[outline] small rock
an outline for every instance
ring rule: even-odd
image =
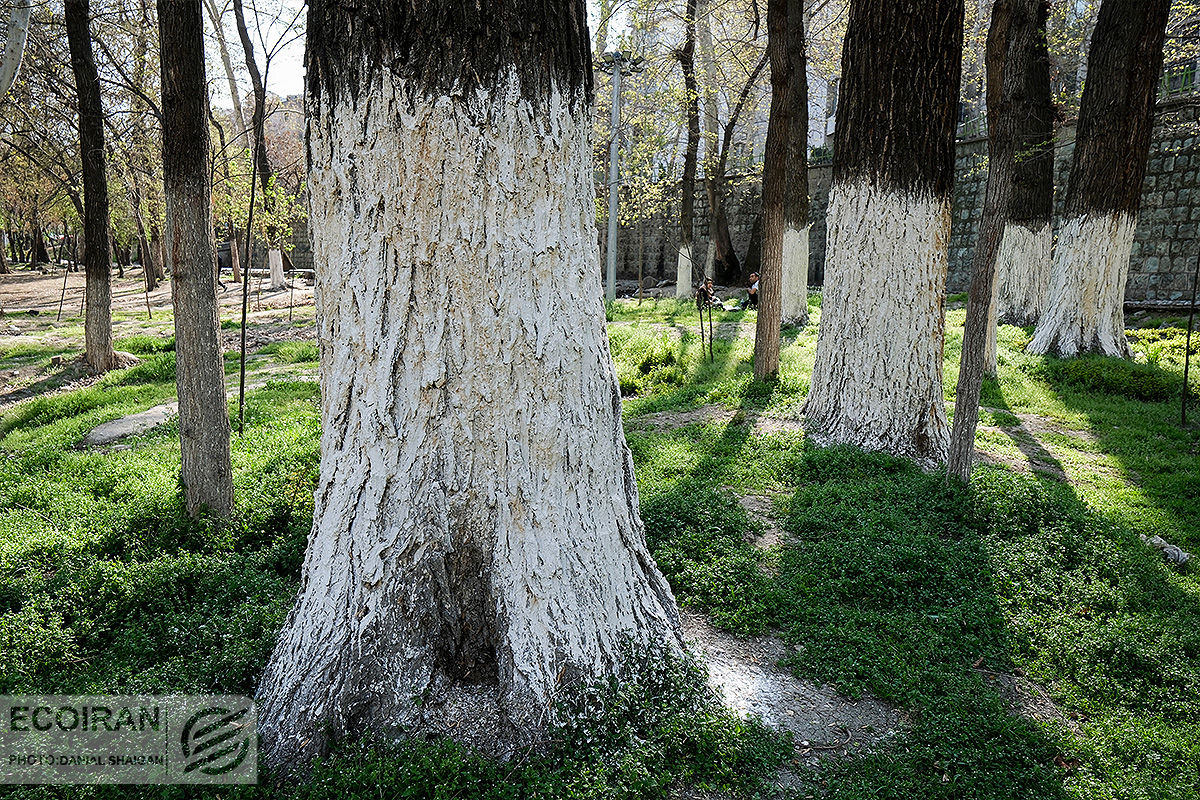
[[[65,357],[60,354],[58,355],[52,356],[50,362],[52,366],[62,366],[65,361]]]
[[[1164,560],[1176,566],[1182,566],[1191,560],[1191,554],[1184,551],[1176,545],[1170,543],[1156,535],[1147,538],[1144,534],[1140,537],[1143,543],[1160,551]]]

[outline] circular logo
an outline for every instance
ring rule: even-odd
[[[185,761],[184,773],[198,770],[207,775],[220,775],[231,771],[239,766],[245,758],[249,749],[251,732],[244,720],[250,710],[250,706],[234,711],[219,707],[209,707],[195,713],[184,726],[181,733],[181,748]]]

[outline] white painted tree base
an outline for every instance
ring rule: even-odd
[[[349,97],[310,110],[309,177],[322,395],[320,483],[299,596],[261,681],[260,730],[269,764],[290,764],[320,752],[337,736],[393,729],[438,729],[454,737],[470,727],[494,754],[537,736],[560,689],[622,672],[629,652],[680,647],[676,602],[646,549],[630,455],[621,425],[621,399],[606,337],[592,201],[589,104],[554,94],[538,112],[511,83],[502,91],[426,101],[386,78],[363,88],[356,108]]]
[[[1137,221],[1134,215],[1119,213],[1078,216],[1067,220],[1060,229],[1054,257],[1049,298],[1027,350],[1034,354],[1052,354],[1070,358],[1087,352],[1129,358],[1132,353],[1125,335],[1123,305],[1130,255]]]
[[[821,319],[814,371],[805,411],[808,426],[818,442],[850,444],[929,462],[945,460],[950,436],[942,391],[943,309],[951,214],[950,202],[882,189],[865,182],[837,183],[831,189],[828,210],[828,239]]]
[[[692,261],[693,245],[680,243],[678,247],[677,264],[676,298],[689,298],[693,297],[692,274]]]
[[[802,326],[808,323],[807,283],[809,263],[809,226],[802,229],[785,227],[783,236],[782,257],[781,316],[782,324]]]
[[[270,275],[270,289],[274,291],[286,288],[286,281],[283,267],[282,252],[278,249],[270,249],[268,252],[268,259]]]
[[[996,272],[997,300],[995,314],[999,322],[1021,326],[1036,324],[1047,300],[1052,263],[1053,234],[1049,222],[1032,229],[1021,224],[1009,223],[1005,227],[997,255]]]

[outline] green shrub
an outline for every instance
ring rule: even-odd
[[[164,352],[170,352],[175,350],[175,340],[174,336],[166,337],[155,337],[144,335],[136,335],[117,339],[114,343],[114,349],[140,355],[149,355]]]
[[[1041,360],[1022,361],[1020,367],[1029,374],[1054,384],[1094,393],[1119,396],[1135,400],[1159,402],[1180,397],[1183,386],[1181,375],[1153,364],[1137,362],[1125,359],[1090,355],[1067,359],[1049,356]]]

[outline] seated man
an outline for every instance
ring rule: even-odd
[[[749,276],[750,284],[747,297],[741,306],[741,310],[745,310],[750,308],[757,309],[759,300],[758,291],[759,274],[753,271]]]

